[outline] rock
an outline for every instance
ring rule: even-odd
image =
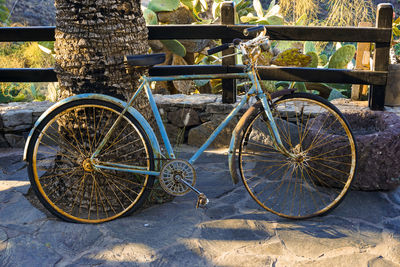
[[[330,213],[331,215],[349,218],[353,218],[358,220],[362,220],[371,224],[372,225],[379,225],[383,221],[390,218],[396,218],[399,214],[399,209],[393,208],[391,207],[391,203],[385,198],[384,194],[373,194],[370,192],[354,191],[350,191],[345,197],[342,203]],[[375,233],[379,231],[378,229],[373,230],[370,228],[366,229],[370,236]],[[371,213],[371,207],[374,207],[374,211],[375,212]]]
[[[183,46],[185,46],[187,52],[193,53],[197,52],[201,52],[204,48],[208,46],[211,40],[205,39],[202,40],[179,40]]]
[[[169,121],[174,125],[179,127],[192,126],[199,125],[200,123],[199,115],[198,114],[195,110],[191,109],[181,109],[174,112],[169,112],[168,117]]]
[[[357,141],[358,151],[358,166],[356,176],[352,186],[354,189],[369,190],[390,190],[395,188],[400,185],[400,117],[392,113],[377,111],[362,111],[360,112],[346,113],[345,115],[350,124]]]
[[[226,104],[220,103],[216,102],[218,103],[212,103],[207,105],[205,112],[208,113],[212,114],[219,113],[227,114],[232,110],[235,105],[236,104]]]
[[[23,136],[14,134],[4,134],[5,138],[7,141],[10,147],[17,148],[24,148],[25,144],[25,140]]]
[[[11,20],[15,23],[19,23],[23,24],[27,26],[50,26],[55,25],[55,16],[56,10],[54,4],[54,0],[28,0],[20,1],[10,0],[6,0],[6,4],[7,8],[11,11]]]
[[[149,40],[149,45],[152,49],[152,50],[157,52],[161,51],[164,47],[161,41],[157,40]]]
[[[0,250],[3,251],[7,246],[7,242],[8,236],[6,232],[4,230],[0,229]]]
[[[369,261],[367,265],[371,267],[387,267],[394,266],[394,263],[391,261],[385,259],[381,256],[378,257]]]
[[[9,146],[9,144],[3,135],[0,134],[0,148],[8,148]]]
[[[170,142],[172,145],[179,144],[183,143],[184,139],[184,134],[183,129],[178,127],[174,125],[169,123],[165,123],[164,125],[169,138]]]
[[[201,146],[218,126],[221,121],[210,121],[205,123],[204,123],[199,126],[194,128],[189,131],[188,142],[189,145],[197,146]],[[235,118],[230,121],[230,122],[220,133],[215,140],[211,143],[210,147],[219,148],[229,146],[230,141],[231,137],[231,134],[237,123],[237,119]]]
[[[3,124],[5,129],[11,131],[11,130],[16,131],[29,129],[31,127],[32,123],[32,110],[9,110],[2,114],[1,113]]]
[[[17,267],[21,266],[53,266],[63,257],[60,255],[46,244],[40,243],[34,239],[28,236],[22,235],[8,240],[8,244],[6,249],[4,249],[0,255],[0,266],[13,266]]]
[[[168,11],[158,12],[157,15],[159,22],[169,24],[190,24],[195,21],[195,19],[191,11],[185,7],[179,7],[179,8],[173,11]]]
[[[3,149],[0,154],[0,180],[5,181],[12,181],[10,180],[19,181],[23,181],[26,176],[26,163],[22,159],[22,153],[21,149],[9,149],[5,150]]]
[[[369,259],[374,258],[374,254],[364,253],[357,253],[355,252],[350,254],[330,257],[326,257],[318,258],[316,259],[311,261],[307,261],[295,264],[295,266],[303,267],[310,266],[333,266],[337,267],[352,266],[372,266],[368,264]]]
[[[214,220],[221,219],[236,213],[236,208],[232,205],[218,205],[220,206],[208,208],[206,211],[206,215],[212,219]]]
[[[15,224],[22,224],[20,225],[31,223],[38,220],[44,219],[46,218],[45,214],[34,208],[26,198],[21,194],[19,194],[18,198],[12,203],[5,206],[0,209],[0,225]],[[18,210],[18,212],[14,211]]]
[[[215,95],[211,94],[204,94],[198,95],[200,94],[188,95],[180,94],[177,94],[173,95],[154,95],[155,100],[157,104],[159,107],[172,106],[181,107],[185,107],[189,106],[193,108],[204,108],[204,106],[210,103],[214,103],[220,96]]]
[[[35,238],[35,240],[48,245],[50,247],[57,247],[59,251],[61,249],[69,254],[73,255],[77,253],[81,253],[91,247],[93,247],[96,242],[102,235],[98,227],[89,224],[81,225],[78,229],[75,224],[68,223],[60,221],[51,220],[45,223],[38,232]]]

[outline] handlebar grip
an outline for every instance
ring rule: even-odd
[[[265,27],[261,25],[262,26],[257,26],[245,29],[243,31],[244,36],[248,36],[250,33],[251,32],[257,32],[262,31],[266,28]]]
[[[225,44],[212,48],[208,50],[207,49],[207,54],[210,55],[214,54],[221,51],[225,50],[229,48],[231,44],[229,43],[225,43]]]

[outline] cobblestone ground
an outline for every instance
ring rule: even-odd
[[[206,210],[194,208],[194,195],[190,193],[184,197],[176,198],[173,202],[149,208],[131,216],[99,225],[87,225],[67,223],[50,216],[31,205],[25,196],[29,187],[25,165],[21,160],[22,150],[2,150],[0,156],[0,266],[169,266],[385,266],[400,266],[400,189],[392,192],[350,192],[340,206],[327,216],[301,221],[293,221],[280,218],[260,209],[247,193],[242,185],[233,186],[228,170],[226,156],[218,152],[210,152],[201,157],[196,167],[198,175],[198,188],[205,192],[211,201]],[[181,154],[185,157],[191,149],[187,147]]]

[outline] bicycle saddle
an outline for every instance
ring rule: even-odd
[[[163,63],[165,60],[165,53],[159,53],[157,54],[137,55],[129,55],[124,57],[125,64],[130,67],[149,67],[158,64]]]

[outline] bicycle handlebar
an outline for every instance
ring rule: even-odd
[[[254,27],[248,28],[243,30],[243,34],[244,36],[248,36],[251,32],[259,32],[265,30],[265,27],[263,26],[256,26]]]
[[[256,46],[260,46],[263,51],[267,51],[269,48],[268,40],[268,36],[265,36],[265,31],[265,27],[261,25],[262,26],[258,26],[245,29],[243,32],[244,35],[247,36],[252,32],[257,32],[264,31],[264,33],[263,33],[252,39],[243,43],[244,46],[240,45],[242,44],[242,40],[238,38],[233,40],[233,43],[226,43],[216,47],[207,50],[207,54],[210,55],[220,52],[232,47],[235,47],[242,50],[242,55],[247,55],[245,46],[246,47]]]
[[[214,54],[221,51],[228,49],[232,44],[230,43],[226,43],[224,44],[223,44],[219,46],[212,48],[208,50],[207,49],[207,54],[210,55]]]

